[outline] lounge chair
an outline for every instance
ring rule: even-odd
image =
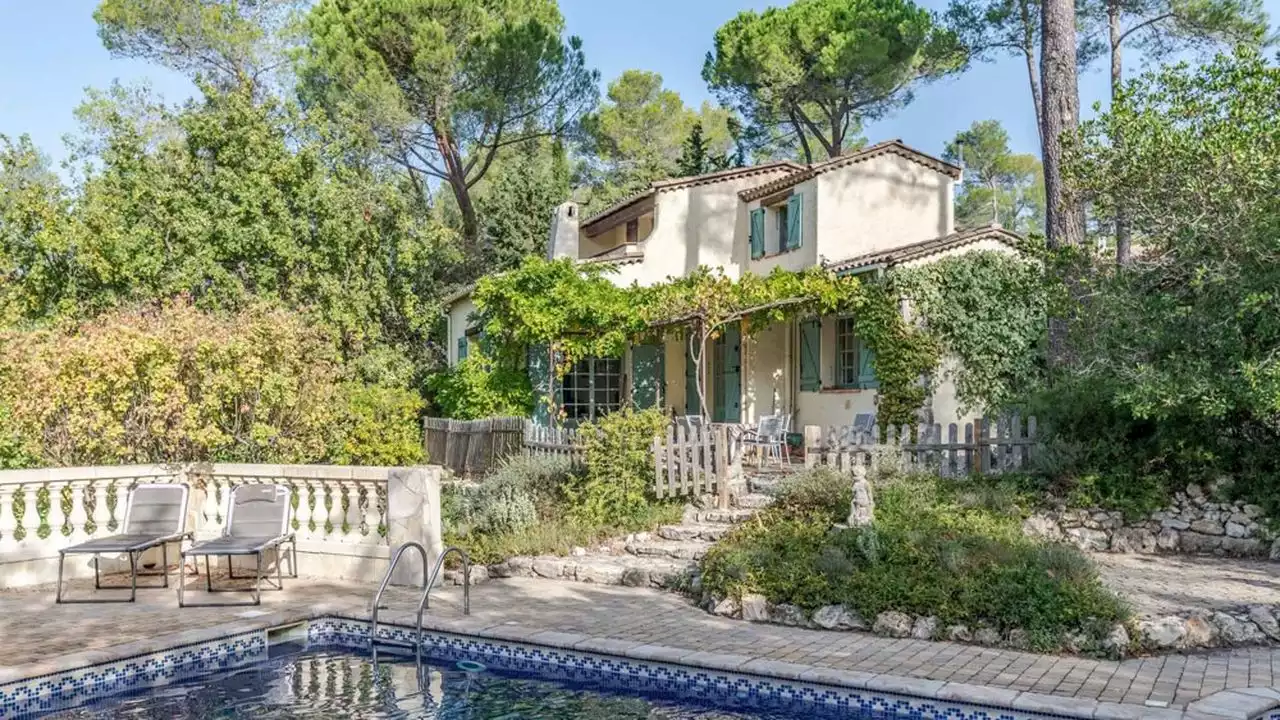
[[[126,507],[122,533],[92,540],[59,550],[58,583],[55,598],[56,603],[90,603],[135,602],[138,575],[163,575],[163,588],[168,588],[168,544],[192,538],[192,533],[185,530],[189,488],[184,484],[142,484],[135,487],[129,495]],[[130,569],[130,594],[128,600],[115,598],[63,599],[63,573],[66,556],[71,554],[128,554]],[[139,573],[137,565],[141,554],[157,546],[162,547],[162,567],[159,573]],[[101,590],[99,557],[94,557],[95,589]]]
[[[196,543],[182,553],[182,558],[204,556],[206,567],[206,588],[208,592],[231,592],[242,591],[235,588],[213,588],[209,556],[224,556],[228,558],[228,574],[231,579],[255,579],[253,601],[226,603],[187,603],[184,599],[184,583],[179,583],[178,598],[180,607],[205,606],[259,605],[261,597],[263,555],[270,550],[275,550],[276,578],[274,589],[282,589],[283,582],[281,547],[286,544],[292,544],[291,577],[297,577],[297,557],[296,540],[289,528],[290,491],[282,485],[251,484],[237,486],[231,491],[227,520],[222,536],[215,539]],[[235,576],[233,570],[234,556],[256,556],[256,573],[251,576]]]

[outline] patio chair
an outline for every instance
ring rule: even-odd
[[[122,533],[92,540],[59,550],[58,582],[55,597],[56,603],[92,603],[135,602],[138,576],[163,576],[163,587],[168,588],[168,544],[192,538],[192,534],[185,529],[189,488],[184,484],[140,484],[129,493],[125,512]],[[130,570],[130,594],[127,600],[118,598],[63,599],[63,575],[66,556],[73,554],[94,554],[95,589],[101,590],[100,567],[100,555],[107,554],[128,554]],[[160,572],[139,573],[137,565],[139,559],[144,552],[158,546],[162,547],[162,567]]]
[[[230,496],[227,520],[222,536],[215,539],[196,543],[182,553],[182,558],[204,556],[206,567],[206,591],[211,592],[245,592],[236,588],[213,588],[209,556],[226,556],[228,561],[228,575],[230,579],[255,579],[253,601],[218,603],[187,603],[184,598],[184,583],[179,584],[178,598],[180,607],[254,605],[260,605],[263,576],[262,567],[264,553],[274,549],[276,568],[276,584],[268,586],[278,590],[283,588],[281,546],[292,544],[291,578],[297,578],[297,550],[295,537],[289,528],[290,491],[284,485],[241,485],[233,488]],[[254,575],[237,577],[234,573],[234,557],[256,556],[256,571]]]
[[[762,467],[766,457],[775,458],[781,466],[783,459],[783,453],[786,440],[787,428],[789,418],[783,414],[762,416],[755,430],[745,430],[742,440],[743,446],[757,449],[757,466]]]

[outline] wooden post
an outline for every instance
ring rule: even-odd
[[[804,457],[804,463],[806,468],[813,468],[817,463],[817,456],[820,451],[821,439],[822,430],[820,426],[812,425],[806,425],[803,427]]]
[[[714,425],[715,438],[714,443],[716,482],[718,497],[718,507],[723,510],[729,509],[731,501],[729,486],[729,468],[728,433],[726,425]],[[707,432],[708,428],[704,426],[703,431]]]

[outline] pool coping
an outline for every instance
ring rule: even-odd
[[[1222,690],[1188,704],[1185,708],[1170,708],[1049,695],[987,686],[829,668],[740,655],[716,653],[547,630],[511,623],[427,616],[423,618],[423,630],[498,641],[751,676],[978,706],[992,709],[1088,720],[1231,720],[1280,719],[1280,689],[1266,687]],[[262,631],[327,618],[369,623],[368,603],[321,603],[302,608],[261,611],[224,624],[160,635],[103,648],[63,654],[34,662],[0,669],[0,686],[241,634]],[[409,612],[384,612],[380,624],[412,630],[417,614]]]

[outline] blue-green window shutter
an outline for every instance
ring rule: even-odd
[[[794,194],[788,199],[787,208],[787,221],[786,250],[800,248],[802,239],[803,195]]]
[[[764,231],[765,227],[765,208],[758,208],[751,211],[750,218],[749,234],[751,253],[751,258],[756,259],[762,257],[765,253]]]
[[[820,367],[821,321],[817,319],[813,319],[800,322],[800,345],[799,360],[800,390],[805,391],[816,391],[821,389]]]
[[[461,362],[466,359],[468,352],[468,340],[465,335],[457,339],[457,362]]]
[[[552,377],[548,349],[545,345],[535,345],[528,348],[526,363],[526,367],[535,398],[533,419],[535,424],[541,426],[549,426],[551,422],[550,412],[551,408]]]
[[[869,348],[859,339],[858,350],[859,348],[859,362],[857,383],[859,388],[867,389],[878,388],[878,382],[874,371],[875,365],[875,352]]]
[[[643,409],[660,407],[663,395],[663,385],[665,376],[664,363],[664,346],[660,344],[634,345],[632,352],[633,370],[632,401],[635,406]]]

